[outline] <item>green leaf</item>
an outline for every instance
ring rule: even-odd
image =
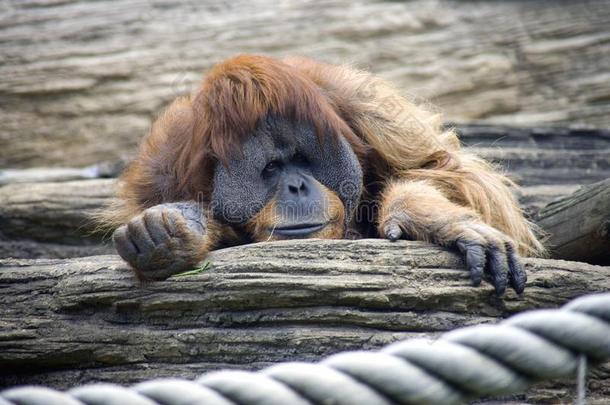
[[[196,268],[185,272],[174,275],[175,277],[179,277],[195,275],[199,274],[203,272],[208,269],[211,265],[211,263],[210,262],[206,262],[201,266]]]

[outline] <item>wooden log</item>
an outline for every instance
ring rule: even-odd
[[[207,371],[220,368],[256,369],[275,362],[290,360],[315,360],[335,352],[351,349],[373,349],[402,338],[432,336],[462,326],[494,321],[527,309],[556,307],[577,296],[610,289],[610,268],[572,262],[537,259],[524,260],[530,279],[522,297],[509,290],[504,298],[497,298],[490,284],[472,288],[461,258],[452,252],[421,242],[371,240],[307,240],[254,244],[215,251],[209,257],[210,267],[200,274],[171,278],[166,281],[140,285],[118,256],[100,256],[66,260],[1,260],[0,268],[0,386],[38,383],[62,388],[94,381],[129,383],[152,377],[175,376],[190,378]],[[530,392],[530,400],[567,398],[568,392],[565,383]],[[603,367],[589,379],[595,395],[610,394],[609,369]]]
[[[483,125],[458,125],[457,129],[463,142],[470,150],[491,161],[496,163],[512,177],[518,184],[528,187],[538,186],[587,184],[602,180],[610,177],[610,131],[603,129],[590,129],[538,127],[531,128]],[[125,166],[127,159],[105,162],[81,168],[48,168],[8,169],[0,170],[0,186],[16,183],[55,182],[99,178],[116,177]]]
[[[114,188],[114,180],[66,181],[75,176],[89,175],[92,168],[96,175],[107,176],[116,175],[125,162],[118,161],[113,163],[106,163],[83,169],[59,169],[50,171],[39,169],[0,171],[0,184],[7,184],[0,188],[0,257],[70,257],[109,252],[110,247],[99,247],[100,235],[95,233],[95,224],[90,218],[94,212],[111,201]],[[610,176],[610,161],[606,158],[610,152],[610,131],[605,130],[558,128],[522,128],[482,125],[459,126],[464,142],[486,157],[505,166],[511,176],[527,185],[519,193],[520,201],[530,216],[535,217],[538,210],[553,200],[568,194],[577,188],[576,183],[584,184]],[[52,182],[42,181],[49,178],[57,180]]]
[[[536,217],[538,223],[549,235],[548,244],[552,251],[553,257],[569,260],[575,260],[598,264],[610,265],[610,179],[582,187],[572,194],[551,203],[539,211]]]
[[[97,179],[63,182],[12,184],[0,188],[0,231],[5,239],[31,239],[37,241],[81,245],[98,244],[101,236],[95,232],[96,225],[92,218],[95,212],[112,201],[116,181],[112,179]]]
[[[0,240],[0,258],[15,258],[24,259],[47,258],[66,258],[81,257],[95,255],[113,254],[116,252],[109,240],[102,240],[97,243],[87,244],[70,244],[41,242],[29,240],[10,240],[4,241]]]
[[[517,190],[517,196],[520,203],[526,213],[530,218],[534,218],[541,209],[550,203],[556,200],[572,193],[580,187],[579,185],[566,184],[544,185],[522,187]]]
[[[544,151],[553,149],[561,151],[579,150],[584,151],[598,151],[610,148],[610,129],[601,128],[570,126],[543,126],[539,125],[529,126],[517,126],[482,124],[472,123],[474,124],[456,124],[450,126],[455,127],[465,145],[474,147],[481,146],[486,147],[499,146],[505,148],[519,148]]]
[[[610,130],[602,129],[567,127],[516,127],[493,125],[458,125],[457,129],[464,144],[483,157],[498,164],[505,171],[520,185],[528,187],[538,186],[587,184],[603,180],[610,177]]]
[[[81,168],[51,168],[47,167],[23,169],[0,169],[0,186],[9,184],[22,183],[59,182],[67,181],[93,179],[100,178],[112,178],[117,177],[124,168],[127,162],[126,160],[119,160],[111,162],[104,162]]]

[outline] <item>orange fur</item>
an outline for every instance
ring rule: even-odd
[[[198,92],[191,98],[181,97],[174,101],[153,125],[150,132],[141,143],[137,158],[123,174],[118,194],[120,202],[109,210],[115,212],[105,216],[105,221],[116,227],[144,209],[159,203],[180,200],[208,201],[213,186],[211,182],[215,161],[226,162],[229,156],[240,152],[240,147],[245,137],[255,129],[258,122],[269,114],[277,114],[296,121],[311,123],[319,136],[341,136],[348,140],[358,156],[363,157],[366,151],[364,144],[338,115],[332,101],[305,74],[283,62],[265,56],[242,55],[217,65],[205,77]]]
[[[398,94],[390,85],[368,73],[345,66],[329,65],[303,58],[288,58],[281,61],[262,56],[243,55],[221,63],[210,71],[194,96],[179,98],[159,117],[141,144],[137,158],[121,178],[120,200],[104,218],[114,228],[143,210],[159,203],[183,200],[195,200],[205,204],[210,199],[214,165],[239,152],[241,144],[261,119],[270,114],[277,114],[297,121],[311,123],[319,136],[329,135],[344,137],[355,151],[370,179],[387,179],[386,195],[393,184],[406,181],[434,191],[436,204],[428,201],[428,215],[441,217],[440,212],[467,213],[503,232],[511,238],[522,253],[535,255],[545,251],[535,234],[533,225],[527,222],[510,190],[512,183],[488,163],[462,150],[455,131],[443,129],[439,114],[416,105]],[[423,195],[411,186],[402,191],[414,203]]]
[[[411,239],[433,242],[443,245],[447,245],[454,241],[459,232],[460,224],[474,222],[480,219],[479,215],[472,209],[451,203],[430,181],[395,181],[388,185],[381,198],[381,208],[379,218],[380,233],[392,222],[397,223]]]
[[[460,143],[455,132],[443,128],[440,114],[414,104],[402,96],[387,83],[367,72],[360,71],[348,66],[330,65],[304,58],[287,58],[286,62],[304,72],[321,87],[356,134],[372,149],[374,158],[365,163],[376,172],[376,178],[391,180],[423,180],[443,194],[454,205],[468,207],[475,211],[482,221],[505,233],[515,242],[521,255],[543,255],[546,251],[536,235],[539,230],[531,223],[526,220],[510,188],[515,184],[487,162],[461,149]],[[436,215],[437,210],[431,209],[430,215]]]

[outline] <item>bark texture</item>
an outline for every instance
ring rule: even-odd
[[[526,309],[556,307],[577,296],[610,289],[610,268],[572,262],[535,259],[525,260],[530,279],[522,298],[509,291],[504,298],[496,298],[490,284],[472,287],[462,261],[456,254],[425,243],[403,241],[394,243],[381,240],[339,241],[306,240],[255,244],[215,251],[209,256],[210,268],[197,275],[173,277],[166,281],[140,285],[117,256],[99,256],[67,260],[0,260],[0,306],[4,309],[0,324],[0,386],[29,383],[38,383],[62,387],[94,381],[129,383],[152,377],[169,376],[193,377],[203,372],[219,368],[259,368],[274,362],[290,360],[314,360],[326,355],[347,349],[372,349],[403,338],[430,336],[461,326],[489,322]],[[529,400],[565,398],[572,382],[538,388],[530,393]],[[594,395],[608,394],[608,367],[603,367],[592,374],[589,387]]]
[[[552,251],[553,257],[570,260],[586,261],[592,263],[608,265],[610,261],[610,179],[583,187],[574,193],[551,203],[538,212],[537,221],[549,235],[548,246]]]
[[[60,182],[12,184],[0,188],[0,232],[5,240],[27,239],[43,242],[83,245],[99,243],[100,235],[95,233],[96,224],[93,219],[95,213],[111,201],[114,196],[115,179],[97,179]]]
[[[542,186],[553,186],[558,195],[562,190],[564,195],[571,193],[575,186],[588,184],[610,178],[610,129],[599,129],[567,127],[517,127],[493,125],[459,125],[457,128],[463,143],[475,152],[489,160],[497,163],[501,169],[507,172],[519,185],[527,187],[539,187],[539,195],[544,195],[548,191],[543,191]]]
[[[115,179],[94,179],[72,181],[10,184],[0,188],[0,257],[30,258],[41,257],[65,258],[108,253],[113,253],[109,244],[109,238],[96,230],[97,225],[93,218],[98,211],[112,202],[116,183]],[[566,194],[577,187],[552,185],[543,187],[535,186],[522,188],[520,198],[528,211],[533,212],[553,199]]]

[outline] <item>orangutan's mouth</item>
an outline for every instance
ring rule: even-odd
[[[296,237],[305,236],[316,232],[326,227],[327,223],[306,223],[302,224],[292,224],[288,225],[278,226],[269,231],[280,236]]]

